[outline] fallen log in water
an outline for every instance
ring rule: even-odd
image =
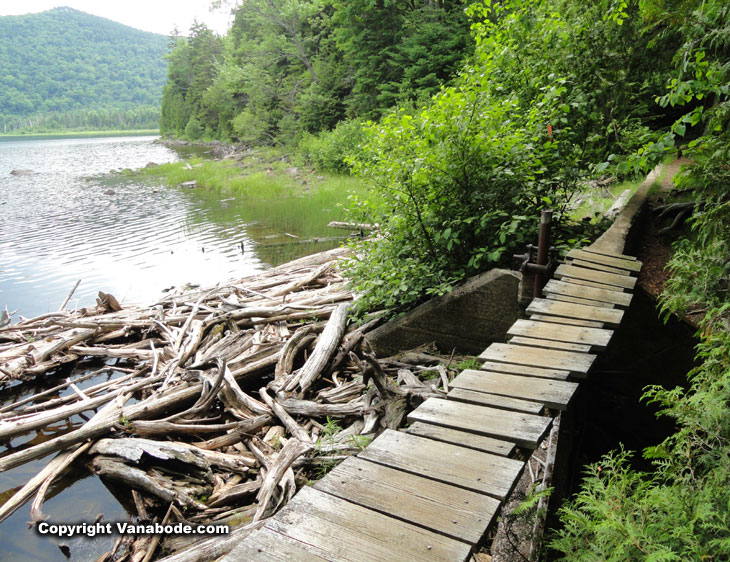
[[[168,560],[207,560],[229,552],[238,538],[259,525],[291,497],[302,483],[314,478],[332,464],[358,452],[362,444],[386,427],[398,427],[410,402],[441,394],[449,382],[447,369],[420,365],[416,359],[406,368],[394,359],[380,363],[370,352],[363,336],[381,320],[377,314],[361,326],[347,325],[352,297],[335,265],[346,251],[338,249],[308,257],[245,279],[205,289],[193,287],[173,289],[152,306],[121,305],[111,294],[100,295],[98,306],[79,310],[62,310],[0,327],[0,390],[12,386],[13,402],[0,405],[0,444],[38,431],[38,438],[0,452],[0,473],[57,452],[57,456],[0,508],[0,522],[37,493],[30,518],[40,522],[46,490],[71,464],[87,466],[105,482],[124,484],[116,492],[124,494],[139,520],[226,522],[239,527],[232,534],[200,541],[200,537],[124,537],[102,558],[108,562],[125,559],[152,560],[158,551],[173,552]],[[51,388],[17,399],[26,381],[40,382],[46,377]],[[69,428],[50,437],[41,434],[51,424],[61,422]],[[427,383],[418,377],[430,368],[438,377]],[[115,377],[96,382],[95,377]]]

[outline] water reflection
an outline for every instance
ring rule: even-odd
[[[0,143],[0,194],[4,219],[0,225],[0,251],[3,257],[0,267],[0,305],[21,309],[19,313],[29,316],[56,309],[77,279],[83,280],[71,304],[91,305],[98,290],[114,293],[121,301],[148,301],[157,298],[163,288],[184,282],[212,284],[222,278],[250,273],[263,267],[256,255],[237,252],[237,239],[246,237],[246,225],[240,222],[221,231],[218,224],[200,222],[194,230],[189,228],[188,215],[196,203],[179,190],[137,183],[99,174],[114,169],[142,167],[151,161],[159,163],[177,160],[178,156],[171,150],[151,143],[151,138],[122,138],[12,142]],[[33,176],[11,176],[10,171],[18,168],[34,170]]]

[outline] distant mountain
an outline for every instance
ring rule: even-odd
[[[18,123],[36,127],[43,120],[48,128],[72,127],[95,126],[108,120],[110,128],[123,126],[120,116],[142,113],[151,115],[159,110],[162,88],[166,80],[168,38],[162,35],[141,31],[115,22],[66,7],[62,7],[37,14],[0,17],[0,127],[12,124],[11,128],[16,129]]]

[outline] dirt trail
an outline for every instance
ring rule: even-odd
[[[660,235],[659,230],[664,226],[653,211],[657,207],[668,202],[670,192],[674,187],[673,178],[679,171],[681,166],[691,161],[682,158],[664,166],[658,182],[660,188],[648,199],[646,216],[635,249],[638,259],[644,263],[639,275],[638,284],[652,299],[658,300],[671,274],[665,267],[673,255],[672,243],[676,236],[671,233]],[[696,323],[699,318],[699,314],[689,314],[683,319],[689,324],[696,327]]]

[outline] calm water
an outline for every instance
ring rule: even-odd
[[[113,294],[122,302],[153,302],[163,289],[188,283],[210,285],[232,278],[241,277],[325,248],[333,244],[300,244],[283,233],[298,235],[301,222],[285,220],[281,201],[266,204],[249,202],[203,189],[187,190],[129,180],[111,171],[179,160],[177,152],[152,142],[155,137],[124,137],[120,138],[0,141],[0,306],[27,317],[58,309],[77,280],[82,280],[68,307],[93,305],[98,290]],[[0,525],[0,560],[66,560],[56,544],[64,542],[71,546],[72,560],[94,560],[111,547],[115,537],[56,539],[40,536],[27,528],[29,504],[24,506]],[[127,514],[97,477],[89,477],[89,470],[81,464],[68,479],[57,484],[49,494],[43,510],[53,522],[92,521],[101,512],[105,521],[127,520]],[[48,458],[0,474],[0,503],[48,462]],[[36,434],[18,437],[8,444],[0,444],[0,456],[18,446],[47,439],[72,428],[62,421]],[[13,389],[0,394],[0,405],[42,388]],[[337,217],[334,209],[322,209],[316,221],[321,225]],[[333,236],[325,227],[315,227],[316,236]],[[33,175],[10,175],[13,169],[33,170]],[[83,387],[100,382],[98,378],[79,385]],[[312,225],[308,222],[305,235],[312,236]],[[82,418],[72,418],[71,424],[82,424]]]
[[[180,159],[172,149],[152,143],[153,137],[112,138],[0,142],[0,305],[27,317],[57,309],[78,279],[82,281],[69,306],[93,304],[98,290],[113,294],[122,302],[147,302],[159,298],[163,289],[187,283],[211,285],[229,278],[241,277],[322,248],[288,242],[274,217],[258,216],[255,208],[240,200],[203,189],[186,190],[124,180],[109,171],[144,167],[148,162],[163,163]],[[33,169],[34,175],[14,176],[9,173],[15,169]],[[296,225],[286,225],[287,231],[296,235]],[[323,230],[319,236],[334,235]]]

